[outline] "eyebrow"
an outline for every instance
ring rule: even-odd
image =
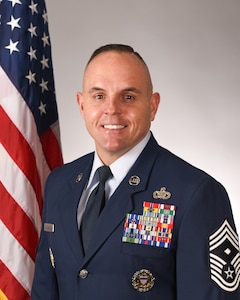
[[[98,91],[106,91],[102,88],[98,87],[93,87],[89,90],[89,94],[90,93]]]
[[[124,89],[121,91],[126,92],[134,92],[140,94],[141,92],[141,91],[134,87],[129,87]]]

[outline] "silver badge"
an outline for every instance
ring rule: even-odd
[[[170,198],[171,197],[171,193],[166,190],[166,187],[161,187],[159,191],[158,190],[153,192],[153,198],[156,199],[161,199],[166,200]]]
[[[209,237],[209,247],[211,279],[221,288],[226,291],[231,292],[235,291],[239,287],[240,279],[240,258],[238,237],[226,219],[221,226]]]
[[[134,288],[140,292],[146,292],[150,290],[154,285],[154,283],[155,279],[153,275],[149,270],[145,269],[141,269],[141,270],[134,273],[132,279],[132,284]]]
[[[140,184],[140,180],[141,181],[139,176],[135,175],[133,176],[131,176],[129,180],[129,184],[131,185],[135,185],[136,186]]]

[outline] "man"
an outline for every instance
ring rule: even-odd
[[[85,70],[82,93],[77,94],[78,104],[88,130],[95,142],[95,152],[87,155],[52,172],[45,187],[45,200],[42,232],[37,254],[36,267],[32,291],[32,300],[78,299],[131,300],[147,299],[186,300],[240,300],[240,262],[239,245],[228,196],[221,184],[199,169],[195,168],[158,145],[150,130],[150,125],[154,118],[158,108],[160,97],[158,93],[153,93],[149,71],[143,59],[129,46],[113,44],[101,47],[94,52]],[[111,175],[103,185],[105,189],[106,203],[94,225],[85,225],[91,218],[88,214],[96,208],[97,202],[89,209],[93,191],[101,178],[100,171],[95,171],[102,165],[110,166]],[[85,234],[86,229],[93,227],[93,232]]]

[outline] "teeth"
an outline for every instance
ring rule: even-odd
[[[125,127],[126,126],[120,125],[104,125],[104,128],[109,129],[121,129]]]

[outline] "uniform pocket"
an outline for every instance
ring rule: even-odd
[[[137,256],[142,256],[146,257],[159,258],[163,257],[163,258],[170,255],[174,255],[174,250],[170,248],[165,248],[153,246],[146,245],[140,244],[131,243],[127,242],[122,242],[121,250],[122,254],[127,254]]]

